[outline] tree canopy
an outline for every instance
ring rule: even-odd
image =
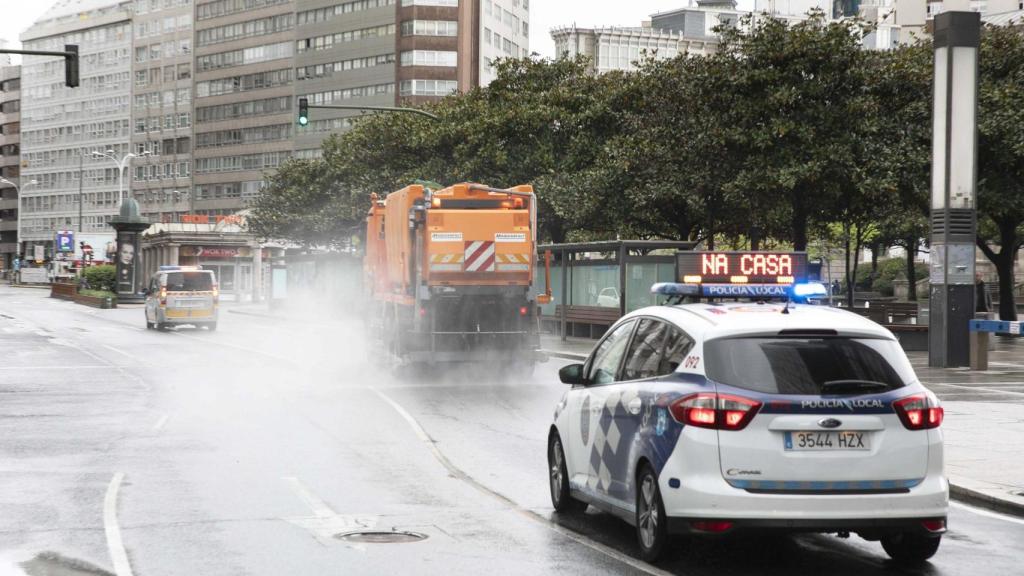
[[[251,227],[257,234],[313,245],[344,245],[358,227],[373,193],[384,195],[421,179],[447,184],[470,180],[500,187],[532,183],[538,196],[541,237],[553,241],[622,238],[688,239],[736,248],[778,246],[806,249],[812,236],[850,245],[901,246],[908,252],[906,272],[913,285],[915,255],[928,230],[931,147],[932,48],[929,41],[882,51],[861,49],[860,39],[872,29],[858,20],[829,21],[820,13],[793,24],[761,15],[720,31],[720,42],[715,53],[659,59],[648,53],[631,72],[591,73],[585,59],[505,59],[497,62],[497,78],[487,86],[447,97],[427,107],[439,120],[411,114],[377,114],[360,116],[351,129],[326,139],[320,160],[290,160],[270,176],[252,207]],[[1015,28],[985,28],[982,41],[979,134],[979,246],[996,265],[1012,299],[1012,260],[1021,246],[1024,217],[1024,53],[1024,36]]]

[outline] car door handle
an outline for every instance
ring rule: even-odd
[[[642,404],[642,400],[638,397],[630,401],[627,406],[627,409],[631,414],[636,415],[641,412]]]

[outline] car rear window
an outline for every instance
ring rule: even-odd
[[[208,272],[173,272],[167,274],[167,279],[166,286],[168,291],[209,291],[213,289],[213,280],[212,273]]]
[[[704,344],[705,366],[707,377],[717,382],[749,390],[767,393],[806,395],[822,395],[825,382],[848,381],[865,381],[885,384],[873,393],[902,388],[917,379],[898,342],[884,339],[837,337],[747,337],[709,340]]]

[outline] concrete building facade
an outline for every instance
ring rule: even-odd
[[[39,184],[24,188],[21,201],[21,236],[27,257],[34,253],[34,246],[42,245],[47,258],[51,257],[56,233],[61,230],[76,230],[81,235],[113,236],[107,222],[118,212],[119,170],[112,160],[92,156],[92,152],[112,151],[118,159],[128,153],[131,146],[131,37],[130,2],[106,0],[60,0],[21,36],[24,49],[63,50],[66,44],[78,44],[80,56],[80,87],[65,87],[64,60],[58,57],[24,56],[21,73],[21,158],[20,177],[23,183],[35,179]],[[128,184],[129,174],[125,174],[124,185]]]
[[[133,4],[132,77],[132,152],[140,156],[132,160],[132,192],[139,204],[143,215],[157,222],[191,210],[192,197],[193,97],[192,73],[194,41],[193,24],[193,0],[135,0]]]
[[[21,177],[40,181],[28,194],[23,213],[23,237],[32,244],[45,244],[49,258],[57,230],[75,230],[81,235],[111,232],[105,223],[117,213],[119,172],[114,161],[92,155],[99,151],[120,159],[131,153],[123,184],[139,202],[143,215],[156,222],[181,223],[184,215],[222,216],[237,213],[260,191],[266,174],[291,156],[315,158],[325,137],[348,128],[361,111],[314,109],[306,127],[296,125],[296,98],[307,97],[311,105],[369,105],[420,104],[491,81],[496,58],[528,56],[529,0],[60,0],[21,37],[26,48],[61,50],[64,44],[80,44],[82,87],[70,89],[63,86],[63,62],[55,57],[25,57],[22,92],[32,100],[22,112]],[[83,220],[78,226],[79,164],[82,172]]]
[[[0,67],[0,176],[20,186],[20,66],[4,65]],[[18,223],[18,188],[0,182],[0,269],[7,271],[12,269],[18,253],[17,237]]]

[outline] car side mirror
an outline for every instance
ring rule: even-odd
[[[583,373],[584,364],[575,363],[562,367],[559,371],[559,376],[562,383],[573,385],[581,385],[586,383]]]

